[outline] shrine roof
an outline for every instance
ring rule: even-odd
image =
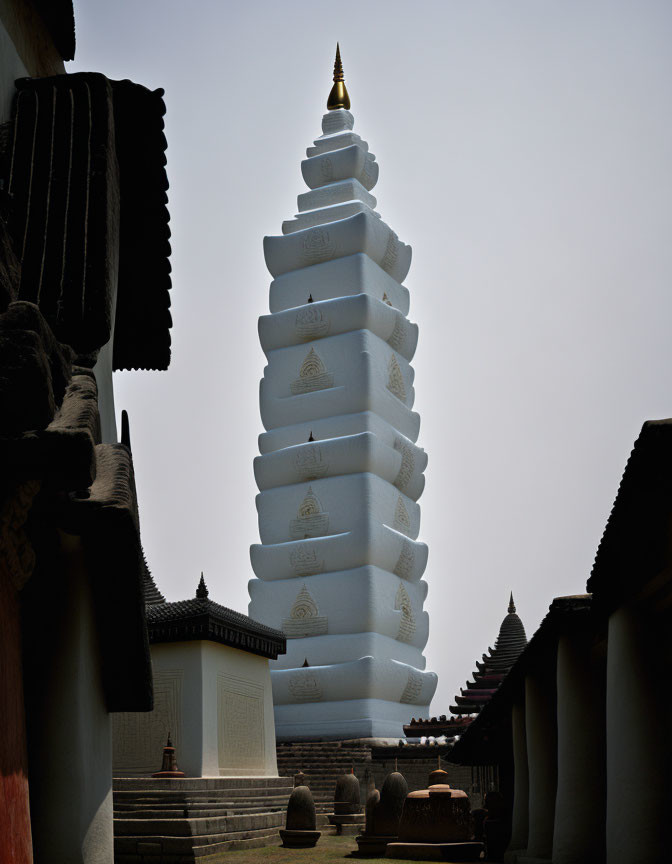
[[[622,603],[637,596],[646,596],[649,603],[669,602],[672,586],[670,577],[672,528],[672,499],[670,495],[672,480],[672,419],[645,422],[635,443],[625,468],[614,503],[598,548],[587,588],[594,595],[595,605],[608,613]]]
[[[550,681],[556,677],[556,652],[558,637],[568,630],[575,633],[582,628],[594,629],[591,596],[586,594],[555,598],[541,624],[487,704],[484,705],[454,746],[449,759],[457,764],[474,765],[487,765],[498,764],[510,760],[511,742],[511,708],[513,700],[522,690],[526,673],[535,670],[547,675]]]
[[[150,643],[201,640],[209,640],[274,660],[286,651],[286,638],[284,633],[210,600],[202,575],[196,598],[174,602],[148,602],[146,609]],[[145,587],[147,597],[147,581]]]
[[[501,682],[527,645],[526,633],[521,620],[516,613],[516,608],[511,593],[507,614],[502,622],[494,647],[488,649],[488,653],[483,655],[483,662],[476,661],[477,670],[472,677],[472,682],[467,682],[466,689],[461,689],[461,695],[455,697],[456,704],[448,707],[451,713],[460,716],[479,713],[483,706],[489,701]],[[487,681],[483,675],[492,676],[494,680]]]

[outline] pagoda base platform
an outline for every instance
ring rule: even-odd
[[[477,842],[445,843],[410,843],[396,842],[388,845],[384,857],[408,860],[458,862],[478,861],[482,859],[484,852],[484,844]]]
[[[378,699],[354,699],[345,701],[316,702],[305,704],[275,704],[275,719],[276,741],[337,741],[374,738],[399,740],[404,737],[403,728],[412,710],[418,713],[426,712],[428,706],[415,706]]]

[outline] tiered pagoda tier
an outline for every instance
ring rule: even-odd
[[[461,689],[461,694],[455,697],[456,705],[450,707],[450,713],[456,716],[448,718],[444,715],[425,719],[414,717],[404,728],[404,733],[407,738],[415,738],[426,736],[453,738],[463,733],[474,717],[490,699],[527,644],[525,629],[519,617],[511,594],[507,614],[502,623],[494,647],[489,649],[480,662],[476,662],[476,670],[473,674],[473,681],[466,681],[466,689]]]
[[[333,88],[319,136],[300,167],[310,191],[298,196],[298,215],[282,224],[282,235],[264,238],[265,261],[272,277],[269,314],[259,318],[259,335],[268,362],[260,388],[261,417],[266,431],[258,438],[261,454],[255,461],[260,542],[250,550],[255,577],[250,583],[250,616],[286,632],[288,653],[271,665],[278,740],[399,736],[412,714],[427,710],[437,684],[436,674],[425,671],[423,652],[428,636],[428,615],[422,610],[428,587],[422,579],[428,550],[418,537],[426,455],[416,444],[420,419],[412,409],[414,397],[412,359],[417,341],[418,327],[408,321],[409,293],[402,283],[410,267],[411,251],[375,212],[376,201],[371,192],[378,178],[378,166],[367,144],[354,130],[338,54]]]
[[[455,697],[456,705],[450,707],[450,713],[460,716],[477,714],[490,699],[527,644],[525,629],[520,618],[516,613],[516,608],[511,594],[507,614],[502,623],[494,648],[489,648],[487,654],[483,655],[481,662],[477,661],[472,681],[466,681],[466,689],[461,689],[461,695]]]

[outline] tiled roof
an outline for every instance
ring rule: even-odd
[[[618,491],[597,552],[587,588],[594,596],[596,605],[608,611],[644,591],[655,601],[656,596],[669,598],[672,593],[672,580],[664,576],[671,564],[672,516],[672,419],[645,422],[637,439],[625,468]]]
[[[286,638],[283,633],[209,599],[203,579],[197,596],[188,600],[173,602],[156,602],[146,606],[150,643],[196,640],[209,640],[273,659],[286,651]]]

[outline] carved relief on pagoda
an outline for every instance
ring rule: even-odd
[[[283,619],[282,630],[288,638],[300,638],[326,634],[328,630],[328,621],[327,617],[319,615],[319,611],[316,603],[304,583],[293,604],[288,618]]]
[[[402,533],[409,534],[411,529],[410,517],[401,496],[399,496],[396,504],[394,516],[394,528]]]
[[[415,563],[415,556],[414,551],[411,545],[408,541],[404,541],[400,554],[394,569],[393,573],[401,578],[410,579],[413,575]]]
[[[307,669],[298,670],[290,678],[288,684],[289,691],[296,702],[316,702],[321,700],[323,693],[317,675],[309,668]]]
[[[321,310],[314,303],[309,303],[297,313],[295,321],[295,330],[297,337],[303,341],[309,341],[316,338],[321,338],[328,334],[330,327],[329,319],[325,319]]]
[[[328,533],[329,523],[329,514],[323,512],[319,501],[309,486],[306,496],[299,508],[297,518],[290,521],[290,536],[295,540],[323,536]]]
[[[323,181],[325,185],[329,183],[333,180],[333,163],[331,157],[325,156],[320,162],[320,173]]]
[[[405,704],[416,703],[421,694],[422,688],[422,675],[416,670],[411,668],[409,670],[407,683],[401,695],[400,702]]]
[[[390,231],[384,255],[382,261],[382,267],[386,272],[391,273],[396,265],[398,257],[398,251],[399,241],[392,231]]]
[[[297,576],[305,576],[314,575],[322,572],[324,568],[324,561],[319,559],[315,549],[302,546],[291,551],[289,558],[291,568]]]
[[[304,265],[308,266],[324,262],[331,259],[334,255],[336,250],[336,246],[334,242],[330,237],[329,231],[322,227],[318,227],[308,231],[304,237],[302,242],[301,257]]]
[[[408,325],[406,320],[402,315],[398,315],[395,324],[393,331],[387,341],[390,346],[396,351],[401,352],[406,342],[407,337]]]
[[[401,617],[398,634],[395,638],[399,641],[409,643],[411,642],[415,633],[416,625],[416,620],[414,615],[410,598],[402,582],[400,582],[395,599],[395,610],[401,612]]]
[[[402,457],[401,466],[397,476],[394,481],[394,485],[401,491],[405,490],[412,477],[415,465],[414,455],[412,449],[399,438],[395,438],[394,445],[394,449],[401,453]]]
[[[392,355],[388,365],[388,378],[387,389],[396,397],[405,404],[407,396],[402,373],[395,355]]]
[[[290,388],[293,395],[298,395],[320,390],[328,389],[334,386],[332,374],[327,372],[326,368],[322,360],[312,346],[301,365],[299,372],[299,377],[292,382]]]
[[[324,461],[322,451],[319,445],[303,446],[296,453],[294,459],[294,466],[299,480],[306,481],[314,480],[324,476],[327,472],[329,467],[329,463]]]

